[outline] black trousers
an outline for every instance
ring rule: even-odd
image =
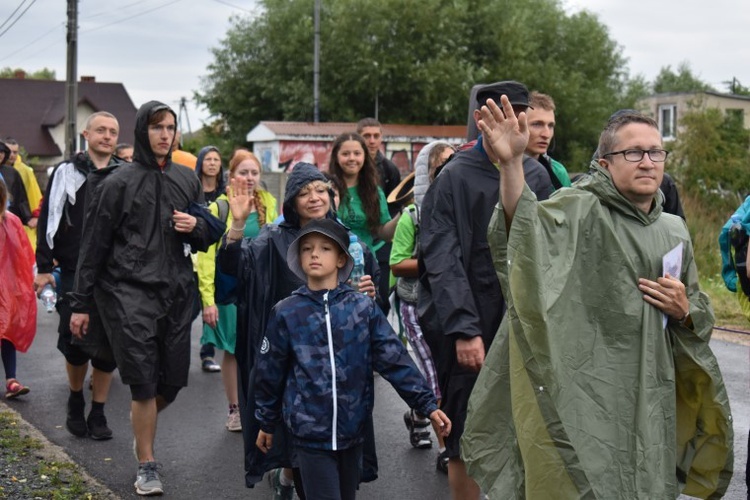
[[[362,456],[362,444],[348,449],[335,451],[296,447],[297,456],[304,489],[307,500],[354,500],[359,482],[360,461]]]

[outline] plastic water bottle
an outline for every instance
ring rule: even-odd
[[[55,290],[52,285],[48,283],[43,287],[39,297],[45,308],[47,313],[51,313],[55,310],[55,306],[57,301],[57,295]]]
[[[361,278],[365,273],[364,268],[364,256],[363,249],[356,236],[352,234],[350,236],[350,241],[348,251],[354,261],[354,265],[350,275],[351,285],[356,291],[359,291],[359,282]]]

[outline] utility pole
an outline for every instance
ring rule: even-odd
[[[314,112],[314,122],[319,123],[319,92],[320,54],[319,56],[320,48],[320,0],[315,0],[314,9],[314,80],[313,84]]]
[[[178,118],[178,125],[180,132],[184,135],[182,127],[183,123],[182,119],[183,113],[184,113],[187,124],[188,133],[192,136],[192,131],[187,110],[186,101],[187,101],[185,97],[181,97],[180,102]]]
[[[66,85],[66,105],[65,128],[65,157],[68,158],[77,152],[77,125],[76,120],[78,95],[77,88],[77,33],[78,29],[77,20],[77,6],[78,0],[67,0],[67,62]]]

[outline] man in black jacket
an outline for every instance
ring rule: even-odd
[[[32,217],[32,216],[22,178],[10,162],[12,155],[10,148],[4,142],[0,142],[0,172],[6,184],[9,195],[9,203],[8,211],[12,213],[18,217],[25,226]]]
[[[499,282],[496,276],[487,240],[487,228],[498,198],[499,173],[492,151],[485,147],[480,136],[475,145],[454,155],[435,179],[423,200],[420,238],[418,311],[419,321],[435,360],[442,397],[441,407],[453,422],[452,434],[445,439],[450,489],[453,499],[479,498],[479,486],[468,476],[460,456],[459,441],[463,431],[468,400],[487,351],[490,347],[505,310],[505,304]],[[502,94],[509,95],[516,115],[528,108],[528,90],[524,85],[513,81],[505,81],[483,86],[477,94],[478,109],[490,98],[499,99]],[[546,169],[528,156],[523,165],[527,183],[539,200],[547,199],[552,190],[551,181]],[[473,118],[478,121],[481,115],[476,109]]]
[[[153,451],[158,412],[172,402],[181,388],[187,385],[190,351],[190,333],[194,284],[190,251],[205,251],[214,242],[206,219],[188,214],[204,201],[199,180],[189,168],[171,162],[171,149],[176,127],[176,115],[167,105],[151,100],[137,111],[133,162],[98,171],[89,176],[89,190],[84,230],[73,293],[69,294],[72,309],[71,330],[78,338],[87,334],[90,308],[96,304],[123,381],[131,390],[131,417],[139,466],[135,488],[139,495],[157,495],[163,492]]]
[[[67,404],[66,428],[73,434],[80,437],[88,435],[97,440],[111,439],[112,434],[104,414],[104,408],[116,366],[111,356],[93,352],[78,343],[74,343],[70,326],[71,309],[66,294],[72,290],[83,230],[88,175],[92,172],[115,164],[112,154],[117,142],[119,127],[117,119],[109,112],[96,112],[87,119],[83,133],[88,143],[87,151],[75,154],[69,161],[62,163],[55,168],[49,180],[39,218],[36,257],[38,273],[34,281],[35,290],[39,291],[47,284],[57,286],[52,273],[57,265],[60,269],[60,285],[57,291],[59,298],[57,308],[60,318],[57,347],[65,357],[70,393]],[[83,388],[90,361],[92,368],[92,407],[88,417],[84,417],[85,404]],[[105,335],[93,309],[89,337]]]
[[[375,161],[380,179],[380,184],[386,197],[392,192],[401,181],[400,173],[397,166],[384,155],[380,149],[382,142],[382,124],[374,118],[363,118],[357,124],[357,131],[365,140],[369,155]],[[389,293],[390,258],[391,242],[386,242],[376,253],[382,279],[379,286],[378,294],[382,311],[387,315],[391,307],[388,299]],[[394,203],[389,205],[389,212],[392,219],[397,215],[402,207],[398,204]]]

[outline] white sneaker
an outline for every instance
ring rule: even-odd
[[[229,413],[227,418],[226,425],[227,430],[231,432],[241,432],[242,428],[240,417],[240,414],[238,410],[234,410]]]

